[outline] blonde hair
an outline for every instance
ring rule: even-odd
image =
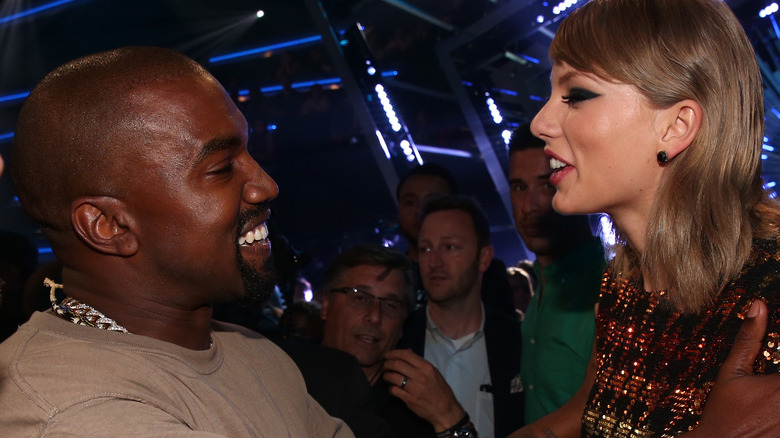
[[[761,152],[764,127],[764,113],[761,75],[753,49],[740,23],[722,0],[593,0],[572,13],[561,25],[549,50],[553,62],[564,62],[577,70],[592,73],[606,80],[635,85],[653,107],[666,108],[690,98],[702,105],[703,123],[697,135],[688,148],[669,162],[648,220],[645,250],[640,254],[624,240],[616,248],[613,270],[628,279],[642,271],[648,273],[651,284],[664,286],[673,309],[682,312],[699,312],[706,308],[729,280],[739,273],[749,254],[752,238],[776,236],[780,207],[768,198],[761,179]]]

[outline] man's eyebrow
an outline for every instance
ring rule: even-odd
[[[211,154],[218,151],[232,148],[242,145],[242,140],[240,137],[233,135],[226,135],[213,138],[209,140],[204,144],[199,152],[195,162],[196,165],[199,164]]]
[[[375,295],[377,293],[371,285],[365,284],[359,284],[353,287],[361,290]],[[391,298],[396,299],[403,300],[403,294],[392,291],[389,296],[383,297],[379,297],[384,299]]]

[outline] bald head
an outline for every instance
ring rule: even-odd
[[[151,141],[144,129],[143,101],[148,90],[185,78],[201,78],[205,81],[214,81],[210,74],[192,60],[168,49],[145,47],[128,47],[84,57],[65,64],[47,75],[33,90],[22,108],[15,133],[12,151],[12,176],[22,205],[29,214],[42,225],[42,229],[51,240],[59,232],[70,230],[70,205],[79,196],[108,196],[121,197],[129,182],[138,160],[127,159],[137,154],[140,147]]]

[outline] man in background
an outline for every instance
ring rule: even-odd
[[[420,267],[424,286],[429,298],[426,306],[413,312],[405,324],[401,345],[407,347],[430,362],[440,371],[474,424],[480,437],[503,437],[522,425],[523,396],[519,381],[521,345],[520,324],[514,317],[491,309],[483,303],[482,277],[493,257],[488,220],[474,199],[460,195],[443,195],[429,201],[424,208],[418,242]]]
[[[449,170],[435,163],[427,163],[414,167],[402,178],[397,187],[398,214],[400,231],[407,241],[408,245],[407,257],[414,263],[415,269],[419,272],[419,256],[418,241],[423,209],[427,201],[439,195],[452,195],[458,193],[458,185]],[[494,309],[515,317],[514,292],[510,284],[505,264],[501,260],[493,258],[483,276],[483,300],[486,305]],[[418,275],[417,292],[417,305],[424,304],[427,299],[427,295]]]
[[[372,389],[376,412],[392,428],[395,438],[429,438],[454,426],[464,417],[465,412],[438,371],[424,359],[409,350],[393,350],[401,334],[403,322],[414,303],[413,287],[415,278],[410,261],[401,253],[393,249],[375,245],[361,245],[345,251],[329,265],[324,279],[322,316],[325,321],[323,345],[349,353],[357,358]]]
[[[580,215],[566,216],[559,214],[552,209],[552,199],[556,189],[548,182],[551,171],[548,158],[544,153],[544,142],[533,136],[528,125],[523,125],[515,131],[509,144],[509,174],[510,196],[516,227],[527,248],[535,254],[534,271],[538,280],[538,285],[525,315],[522,328],[523,350],[521,373],[526,398],[525,422],[530,423],[557,409],[570,399],[582,384],[592,348],[595,322],[594,307],[598,297],[605,260],[603,247],[599,239],[593,236],[587,216]]]

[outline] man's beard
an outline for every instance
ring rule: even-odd
[[[443,294],[444,296],[435,297],[429,294],[429,300],[435,303],[441,307],[447,307],[469,295],[473,286],[479,280],[479,258],[477,257],[465,270],[457,275],[457,280],[454,285]]]
[[[238,261],[238,265],[241,276],[244,289],[244,293],[240,301],[242,304],[249,305],[262,304],[267,300],[275,288],[276,280],[275,269],[271,258],[267,259],[259,271],[254,269],[247,263],[243,259],[239,252],[237,255]]]
[[[245,261],[241,255],[240,246],[236,246],[236,253],[237,261],[244,289],[244,293],[241,299],[241,303],[246,305],[261,304],[267,300],[275,288],[276,282],[276,278],[275,269],[273,261],[273,250],[270,256],[262,265],[259,270],[254,269],[250,264]],[[249,210],[243,212],[239,219],[237,229],[241,230],[246,223],[264,212],[270,210],[270,205],[267,201]]]

